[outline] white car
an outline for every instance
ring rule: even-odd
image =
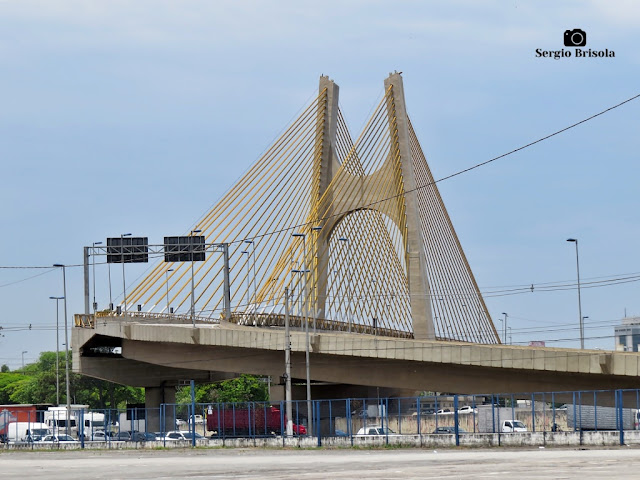
[[[105,441],[109,438],[108,437],[104,430],[95,430],[90,434],[85,436],[85,440],[94,441]]]
[[[192,437],[191,436],[191,432],[187,431],[170,431],[172,432],[167,432],[164,438],[165,440],[176,441],[180,440],[191,441]],[[203,439],[203,436],[196,432],[195,437],[196,440]]]
[[[466,414],[473,413],[477,413],[477,409],[475,409],[471,406],[462,406],[458,411],[459,414]]]
[[[75,439],[69,435],[60,434],[62,435],[46,435],[42,440],[36,443],[45,444],[56,444],[60,443],[71,444],[78,444],[79,442]]]
[[[379,436],[394,435],[398,435],[390,429],[377,425],[378,426],[369,426],[360,428],[356,434],[356,436]]]

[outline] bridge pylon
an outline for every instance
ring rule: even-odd
[[[429,340],[453,340],[482,343],[501,343],[407,113],[403,83],[400,73],[392,73],[384,82],[384,93],[359,136],[353,138],[339,107],[339,87],[327,76],[320,77],[318,96],[218,202],[195,226],[211,242],[230,244],[232,321],[257,325],[278,323],[283,319],[283,287],[288,286],[292,296],[291,312],[294,326],[309,320],[314,328]],[[190,307],[191,266],[177,262],[159,264],[130,294],[133,304],[142,304],[149,312],[171,306],[178,312]],[[195,305],[199,318],[219,316],[222,305],[221,264],[213,254],[195,269]]]

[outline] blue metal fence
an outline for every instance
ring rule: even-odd
[[[580,443],[585,432],[617,432],[620,445],[625,443],[625,432],[638,430],[640,415],[640,390],[590,391],[512,394],[460,395],[432,395],[404,398],[354,398],[312,401],[312,419],[307,418],[307,406],[304,400],[292,402],[293,438],[311,438],[319,446],[340,438],[342,444],[353,445],[364,442],[392,443],[418,437],[419,445],[430,435],[450,435],[458,446],[470,435],[496,434],[498,445],[507,440],[503,435],[532,434],[560,434],[579,433]],[[81,447],[117,442],[142,443],[154,441],[168,446],[178,440],[194,446],[202,439],[222,440],[242,438],[258,439],[281,438],[284,446],[287,440],[286,402],[247,402],[243,403],[197,404],[164,404],[155,409],[141,408],[91,410],[74,406],[69,421],[65,407],[30,414],[26,418],[18,418],[8,410],[0,411],[0,438],[5,442],[35,446],[48,446],[34,432],[45,424],[51,435],[71,434]],[[51,447],[62,444],[53,440]]]

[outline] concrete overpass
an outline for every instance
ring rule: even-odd
[[[424,390],[459,393],[505,393],[633,388],[640,388],[640,356],[636,353],[497,345],[491,345],[381,337],[372,335],[322,331],[310,336],[312,381],[361,386],[363,396],[371,386],[404,391]],[[156,318],[109,317],[93,322],[91,316],[77,315],[72,335],[74,372],[128,385],[146,387],[148,404],[173,402],[172,387],[187,379],[206,382],[229,378],[242,373],[280,377],[285,370],[284,359],[285,337],[283,328],[241,326],[224,322],[215,324],[165,323]],[[305,333],[294,329],[291,333],[292,355],[292,378],[305,379]],[[318,392],[313,398],[326,397]]]

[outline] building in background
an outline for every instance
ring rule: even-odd
[[[640,317],[625,317],[622,321],[621,325],[615,327],[615,350],[618,351],[639,352],[638,348],[640,343]]]

